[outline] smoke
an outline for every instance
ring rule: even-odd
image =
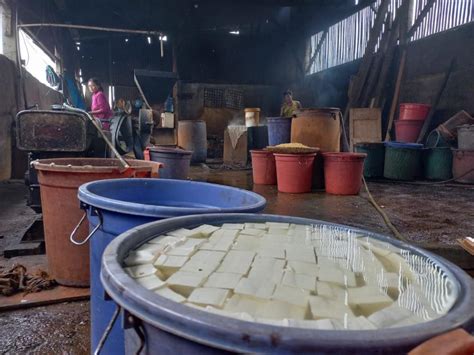
[[[244,111],[239,111],[235,113],[232,118],[228,124],[228,127],[233,126],[240,126],[245,125],[245,118]]]

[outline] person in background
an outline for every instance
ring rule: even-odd
[[[90,114],[101,121],[102,127],[105,130],[110,131],[110,121],[113,117],[113,113],[111,109],[99,80],[95,78],[91,78],[88,82],[88,87],[92,95],[92,101]]]
[[[281,111],[280,113],[281,117],[291,117],[295,116],[295,112],[301,108],[302,107],[300,102],[295,100],[293,100],[293,96],[292,91],[288,90],[283,93],[283,102],[281,107]]]

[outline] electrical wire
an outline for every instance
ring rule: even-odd
[[[407,242],[407,240],[398,230],[393,224],[388,216],[378,204],[372,195],[369,189],[364,177],[361,177],[367,194],[369,199],[369,201],[372,205],[382,217],[386,225],[395,237],[403,242]],[[343,132],[343,136],[347,147],[350,147],[349,143],[342,114],[340,114],[340,118]]]

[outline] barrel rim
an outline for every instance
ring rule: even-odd
[[[178,148],[174,148],[156,147],[148,147],[149,152],[166,154],[185,155],[192,155],[193,153],[193,151],[186,150]]]
[[[390,142],[385,142],[385,146],[387,147],[394,148],[401,148],[417,150],[423,148],[423,144],[413,143],[409,143],[392,141]]]
[[[351,152],[323,152],[322,154],[324,159],[326,160],[337,161],[345,160],[346,161],[357,161],[365,159],[367,157],[367,153]]]
[[[192,341],[222,349],[234,351],[267,351],[271,350],[296,351],[303,349],[315,349],[315,343],[322,349],[331,350],[345,348],[358,351],[388,347],[412,347],[432,337],[462,326],[472,326],[474,319],[472,312],[474,308],[474,283],[470,277],[458,267],[446,260],[422,249],[377,233],[338,224],[311,219],[287,216],[250,214],[207,214],[199,216],[186,216],[149,223],[125,232],[113,240],[106,249],[102,261],[101,279],[105,289],[115,302],[132,314],[150,325]],[[351,230],[411,251],[432,260],[451,278],[458,289],[459,296],[455,303],[447,314],[437,319],[416,325],[372,331],[368,330],[319,330],[299,328],[290,328],[251,322],[225,317],[176,303],[138,285],[123,269],[120,262],[130,250],[157,236],[177,228],[194,227],[204,223],[242,223],[243,221],[250,222],[274,221],[305,224],[318,223]],[[213,339],[205,338],[202,333],[213,334]],[[242,340],[247,338],[252,340],[247,343]]]
[[[78,199],[86,205],[102,210],[131,215],[161,218],[171,217],[185,215],[204,214],[212,212],[216,212],[225,213],[230,212],[234,213],[241,212],[259,212],[265,208],[267,202],[265,198],[253,192],[238,188],[228,186],[195,181],[172,179],[155,179],[135,178],[133,179],[108,179],[89,182],[80,186],[78,190]],[[230,207],[223,207],[215,206],[206,208],[178,207],[154,205],[150,205],[133,202],[127,202],[98,195],[90,190],[93,186],[111,184],[119,187],[125,182],[140,185],[154,184],[167,185],[179,185],[212,186],[223,191],[228,190],[234,190],[244,194],[250,199],[257,201],[244,206]]]
[[[118,171],[124,171],[129,169],[123,167],[118,159],[108,158],[75,158],[72,157],[68,158],[62,158],[42,159],[31,162],[31,164],[36,170],[63,173],[95,173],[100,174]],[[159,162],[133,159],[126,159],[126,161],[134,171],[145,171],[151,169],[153,165],[159,164],[160,168],[163,164]],[[86,161],[91,164],[75,165],[66,163],[73,161]],[[92,165],[95,163],[106,162],[115,162],[115,165]]]

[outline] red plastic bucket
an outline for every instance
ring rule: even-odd
[[[311,192],[313,171],[313,167],[316,153],[304,154],[279,154],[275,153],[276,168],[277,174],[277,181],[278,191],[289,193],[302,193]]]
[[[275,159],[273,153],[263,150],[251,150],[253,176],[253,180],[254,184],[267,185],[275,185],[277,182],[276,170]]]
[[[427,117],[430,110],[431,106],[426,104],[405,103],[400,104],[399,120],[422,120],[424,121]]]
[[[362,153],[323,153],[324,163],[324,171],[326,191],[327,193],[337,195],[357,195],[361,188],[364,160],[368,154]]]
[[[395,120],[395,126],[396,138],[398,142],[411,143],[415,143],[417,140],[424,123],[424,120]]]

